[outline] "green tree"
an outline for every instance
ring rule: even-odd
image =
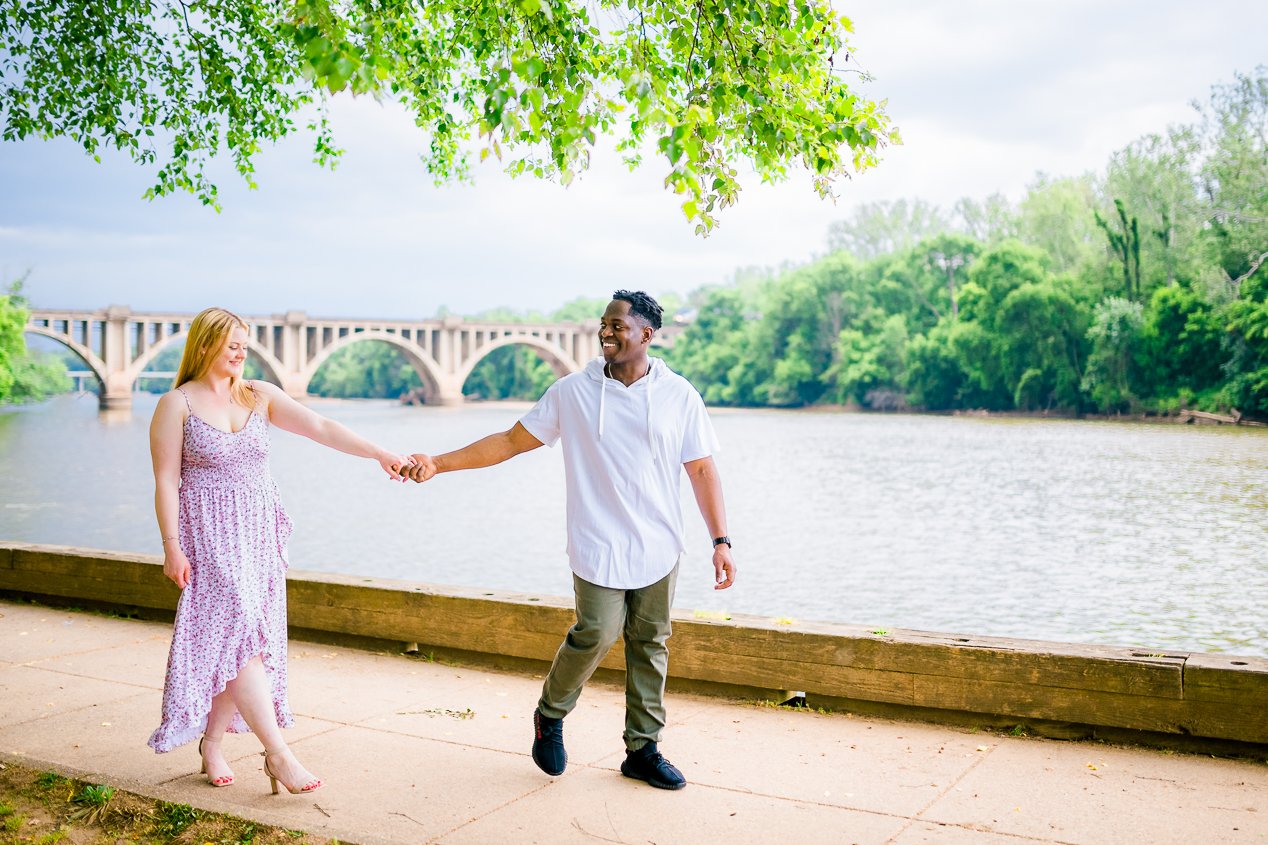
[[[7,293],[0,295],[0,404],[39,400],[53,394],[71,390],[71,384],[65,364],[57,356],[32,353],[26,347],[24,333],[29,317],[27,302],[21,293],[22,281],[18,280],[10,285]]]
[[[1056,272],[1075,271],[1096,257],[1100,241],[1095,220],[1096,194],[1091,176],[1054,178],[1040,174],[1019,205],[1017,226],[1020,240],[1048,254],[1052,269]]]
[[[1104,233],[1109,243],[1111,252],[1122,274],[1123,286],[1123,294],[1128,300],[1139,301],[1141,294],[1141,243],[1138,216],[1128,216],[1122,199],[1116,198],[1112,201],[1116,213],[1107,217],[1101,215],[1099,210],[1095,212],[1095,219],[1098,226]]]
[[[440,181],[467,176],[471,154],[499,157],[509,171],[569,181],[587,166],[598,135],[613,133],[631,165],[650,147],[666,170],[665,185],[683,198],[683,212],[704,233],[714,224],[716,212],[737,201],[739,164],[748,163],[762,180],[783,178],[794,165],[806,168],[818,193],[829,196],[838,177],[875,163],[877,150],[896,136],[882,107],[851,91],[842,72],[849,60],[851,23],[824,0],[788,4],[599,0],[514,0],[504,3],[392,0],[253,0],[195,3],[165,0],[26,0],[7,4],[0,18],[0,107],[4,140],[64,136],[94,155],[111,148],[158,169],[150,196],[188,190],[210,205],[218,202],[208,160],[224,150],[249,184],[258,152],[306,123],[315,134],[316,161],[330,164],[339,154],[324,113],[325,97],[345,91],[393,99],[410,111],[425,140],[424,166]]]
[[[1007,385],[1011,388],[1013,405],[1024,410],[1078,409],[1081,398],[1079,392],[1083,362],[1083,339],[1087,329],[1087,321],[1070,290],[1068,281],[1058,277],[1022,284],[1007,295],[993,321],[997,332],[1002,371]]]
[[[1134,411],[1138,400],[1131,386],[1133,364],[1143,341],[1144,318],[1141,304],[1124,298],[1110,297],[1098,304],[1088,334],[1091,350],[1082,386],[1096,406],[1106,413],[1125,410]]]
[[[947,231],[951,227],[939,208],[921,199],[901,199],[894,201],[883,201],[859,204],[848,220],[836,221],[829,226],[828,245],[830,250],[843,251],[862,261],[866,261],[911,247],[923,240]]]
[[[969,320],[953,321],[948,317],[940,321],[925,334],[911,337],[904,354],[906,369],[903,379],[908,393],[908,401],[916,407],[937,411],[958,408],[976,408],[999,409],[1009,407],[1007,397],[998,386],[1000,379],[995,365],[992,338],[981,324]]]
[[[1233,84],[1214,86],[1208,107],[1202,111],[1202,131],[1209,154],[1202,163],[1200,182],[1210,209],[1207,244],[1211,262],[1222,271],[1226,279],[1238,281],[1256,272],[1268,257],[1268,100],[1268,67],[1260,65],[1253,74],[1238,74]]]
[[[513,399],[534,401],[540,398],[557,377],[549,365],[530,348],[520,345],[512,345],[495,349],[479,362],[468,377],[463,386],[464,396],[489,400]]]
[[[333,353],[318,369],[310,381],[309,392],[314,395],[337,398],[397,398],[407,391],[421,386],[421,380],[401,351],[389,343],[369,340],[353,343]]]
[[[844,329],[839,333],[835,353],[835,361],[823,376],[829,387],[826,397],[837,403],[856,403],[864,407],[886,410],[898,409],[906,406],[905,393],[902,383],[905,372],[904,356],[908,341],[906,318],[901,314],[886,314],[879,309],[870,309],[853,327]]]
[[[721,287],[702,290],[698,296],[695,319],[679,337],[666,357],[671,365],[701,391],[702,396],[707,404],[737,404],[743,402],[735,394],[729,376],[743,359],[743,342],[746,335],[746,324],[757,316],[745,293],[737,287]]]
[[[1194,278],[1199,260],[1198,239],[1204,222],[1194,174],[1199,153],[1199,137],[1192,127],[1176,126],[1165,135],[1152,134],[1139,139],[1113,155],[1107,169],[1104,192],[1132,210],[1139,223],[1139,252],[1142,276],[1139,297],[1143,302],[1155,287]]]
[[[1019,213],[1005,195],[995,193],[979,201],[969,198],[961,198],[954,206],[954,214],[959,222],[959,227],[968,237],[990,246],[1019,236]]]
[[[1068,293],[1054,287],[1047,269],[1047,255],[1040,250],[1011,240],[985,252],[969,267],[968,280],[961,293],[961,320],[975,322],[980,330],[958,334],[956,347],[967,381],[960,394],[967,400],[971,397],[977,408],[1004,409],[1016,406],[1047,407],[1053,402],[1064,405],[1071,364],[1066,342],[1073,327]],[[1055,361],[1044,361],[1045,355],[1060,355]]]
[[[1156,407],[1167,408],[1186,405],[1196,400],[1200,406],[1210,406],[1214,401],[1212,394],[1223,380],[1226,355],[1222,347],[1224,331],[1211,304],[1187,286],[1174,285],[1155,289],[1144,311],[1136,381],[1140,395],[1148,397]]]

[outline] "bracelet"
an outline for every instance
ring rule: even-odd
[[[179,538],[176,536],[169,536],[171,537],[166,537],[162,538],[162,543],[165,544],[169,541],[172,540],[176,540]]]

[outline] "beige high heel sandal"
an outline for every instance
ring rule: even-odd
[[[319,778],[313,777],[313,779],[298,787],[291,786],[284,781],[280,781],[290,794],[304,794],[313,792],[321,788],[324,784]],[[279,794],[278,785],[279,779],[272,771],[268,760],[269,756],[284,753],[284,749],[280,750],[261,752],[264,758],[264,770],[270,781],[273,795]]]
[[[204,743],[215,744],[220,743],[223,738],[211,739],[205,735],[199,739],[198,751],[201,759],[201,765],[200,774],[207,774],[207,765],[203,750]],[[233,784],[235,780],[235,776],[231,773],[228,775],[224,775],[214,778],[208,777],[208,782],[215,787],[226,787]]]

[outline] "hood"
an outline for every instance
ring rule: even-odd
[[[649,356],[649,373],[629,387],[630,391],[639,389],[640,385],[645,385],[647,442],[654,463],[658,463],[652,430],[654,384],[667,374],[667,367],[661,359]],[[602,441],[604,433],[605,405],[609,379],[606,374],[606,363],[601,356],[588,362],[584,370],[588,378],[597,383],[600,394],[600,402],[597,428],[598,440]]]

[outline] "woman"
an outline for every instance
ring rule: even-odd
[[[220,747],[224,732],[253,731],[264,745],[265,769],[276,795],[278,780],[293,794],[315,791],[323,784],[299,763],[284,740],[280,729],[294,725],[287,698],[286,544],[292,528],[268,469],[269,424],[346,453],[376,460],[392,479],[406,480],[401,474],[412,460],[377,447],[343,426],[304,407],[271,383],[245,381],[242,376],[248,348],[248,326],[239,316],[211,307],[195,317],[190,328],[174,389],[159,399],[150,428],[157,518],[164,550],[164,574],[181,588],[164,689],[162,723],[148,741],[159,754],[202,736],[199,745],[203,771],[213,786],[228,786],[235,780]]]

